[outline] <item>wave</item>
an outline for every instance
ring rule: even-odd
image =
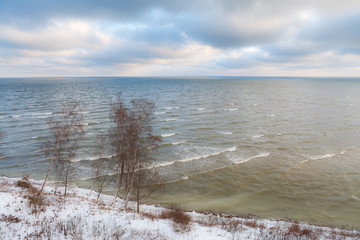
[[[8,165],[2,166],[3,169],[8,168],[20,167],[33,164],[43,162],[45,162],[49,159],[40,159],[42,160],[38,160],[27,162],[14,164],[12,165]],[[6,156],[3,157],[6,158]]]
[[[166,119],[164,120],[168,122],[169,121],[174,121],[178,119],[176,118],[168,118],[170,119]]]
[[[161,137],[165,138],[166,137],[174,136],[176,133],[168,133],[166,134],[161,134]]]
[[[334,153],[329,153],[327,154],[321,155],[309,157],[309,160],[316,160],[321,159],[334,157],[336,154]]]
[[[232,135],[234,133],[232,132],[221,132],[221,134],[226,135]]]
[[[360,199],[354,195],[353,194],[350,198],[355,200],[360,201]]]
[[[88,125],[92,125],[99,124],[102,122],[98,122],[96,121],[94,122],[88,122]]]
[[[298,167],[303,164],[308,163],[310,161],[318,160],[322,159],[331,158],[337,155],[336,153],[328,153],[326,154],[314,156],[311,156],[304,160],[298,163],[292,167],[288,169],[288,171]],[[351,149],[352,147],[344,149],[340,153],[341,155],[345,153],[345,151]]]
[[[206,109],[204,108],[197,108],[198,111],[202,111]]]
[[[53,113],[51,112],[44,112],[42,113],[32,113],[31,116],[37,116],[50,115]]]
[[[185,159],[170,161],[172,162],[167,162],[156,165],[149,167],[150,168],[154,168],[163,167],[175,164],[176,163],[182,163],[197,160],[214,156],[227,152],[232,152],[236,150],[236,146],[229,148],[221,151],[209,154],[199,156]]]
[[[160,109],[170,110],[175,109],[179,109],[179,107],[177,106],[173,107],[163,107]]]
[[[252,136],[250,137],[254,139],[264,137],[264,134],[261,134]]]
[[[227,109],[224,109],[224,111],[237,111],[239,109],[237,108],[231,108]]]
[[[90,157],[85,157],[73,159],[70,161],[74,163],[76,162],[89,161],[99,160],[98,159],[100,158],[97,156],[88,156]],[[108,154],[110,155],[106,155],[101,158],[103,159],[109,159],[116,156],[116,154]]]
[[[241,161],[237,161],[233,163],[235,164],[240,164],[248,162],[256,158],[265,157],[269,156],[271,154],[268,152],[266,153],[261,153],[257,155],[253,156]]]
[[[344,152],[346,152],[353,149],[355,147],[353,146],[346,148],[339,153],[342,155],[346,153]]]
[[[173,145],[177,145],[185,143],[187,141],[182,141],[180,142],[176,142],[170,143]]]
[[[18,118],[22,117],[22,115],[10,115],[9,118]]]
[[[164,114],[167,112],[154,112],[155,115],[159,115]]]
[[[38,136],[34,137],[31,137],[31,139],[41,139],[46,137],[44,136]]]

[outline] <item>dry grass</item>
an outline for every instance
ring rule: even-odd
[[[21,220],[17,217],[10,215],[8,215],[2,214],[0,220],[1,221],[11,223],[19,223]]]
[[[259,224],[258,226],[257,220],[253,219],[255,220],[250,221],[246,221],[245,220],[244,225],[252,228],[258,228]]]
[[[32,213],[36,215],[41,211],[45,211],[46,201],[45,196],[42,194],[38,194],[38,189],[32,185],[29,181],[28,176],[25,176],[23,179],[19,180],[15,183],[16,186],[21,188],[25,190],[25,195],[24,197],[29,200],[29,205],[32,209]]]

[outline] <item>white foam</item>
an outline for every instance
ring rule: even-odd
[[[31,139],[35,139],[42,138],[45,136],[38,136],[34,137],[31,137]]]
[[[316,160],[321,159],[334,157],[336,154],[332,153],[327,154],[321,155],[309,157],[310,160]]]
[[[217,152],[210,154],[194,157],[186,159],[177,160],[176,162],[186,162],[190,161],[197,160],[204,158],[209,158],[207,157],[215,156],[221,154],[225,152],[231,152],[236,150],[236,146],[234,146],[234,147],[226,149],[222,151]]]
[[[237,111],[239,109],[237,108],[231,108],[227,109],[224,109],[224,111]]]
[[[321,155],[310,157],[309,158],[304,160],[299,163],[298,163],[294,166],[289,169],[290,170],[296,168],[301,165],[306,163],[310,161],[308,160],[316,160],[328,158],[334,157],[337,154],[330,153],[332,154],[327,154]],[[342,152],[341,154],[343,154]]]
[[[239,164],[248,162],[256,158],[262,157],[266,157],[270,155],[269,151],[268,153],[261,153],[259,154],[246,159],[238,162],[234,162],[235,164]]]
[[[196,110],[201,111],[205,110],[205,108],[199,108]]]
[[[346,154],[344,153],[354,148],[353,146],[346,148],[340,152],[341,155]]]
[[[14,118],[18,118],[22,116],[23,115],[11,115],[10,117]]]
[[[185,143],[187,141],[180,141],[182,142],[178,142],[170,143],[173,145],[177,145]]]
[[[234,133],[232,132],[221,132],[221,134],[226,135],[232,135]]]
[[[50,115],[53,113],[51,112],[45,112],[43,113],[33,113],[30,115],[34,116],[38,116],[41,115],[39,116],[46,115]]]
[[[260,135],[255,135],[250,138],[254,138],[253,139],[259,138],[264,136],[264,134],[258,134]]]
[[[168,122],[169,121],[174,121],[178,119],[176,118],[171,118],[164,120]]]
[[[89,157],[84,157],[73,159],[70,161],[73,162],[89,161],[91,161],[98,160],[99,158],[99,156],[87,156]],[[113,157],[117,155],[115,154],[111,155],[106,155],[101,158],[103,158],[107,159]]]
[[[357,197],[353,195],[350,197],[355,200],[360,201],[360,199]]]
[[[161,134],[161,137],[165,138],[166,137],[174,136],[176,133],[168,133],[166,134]]]
[[[161,109],[170,110],[175,109],[179,109],[179,107],[177,106],[175,107],[164,107]]]
[[[48,118],[48,116],[39,116],[36,118],[41,119]]]
[[[199,156],[185,159],[177,160],[169,162],[167,162],[150,167],[151,168],[163,167],[167,166],[172,165],[175,163],[180,162],[187,162],[201,159],[206,158],[213,156],[214,156],[227,152],[231,152],[236,150],[236,146],[229,148],[221,151],[209,154]]]

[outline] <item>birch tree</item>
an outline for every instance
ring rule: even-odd
[[[78,104],[63,104],[60,114],[54,114],[48,119],[48,123],[51,134],[49,138],[45,141],[43,149],[46,158],[50,160],[49,166],[41,188],[38,193],[39,194],[42,192],[48,179],[54,165],[55,167],[55,172],[59,180],[63,181],[65,186],[64,197],[67,193],[67,187],[71,173],[73,169],[71,160],[75,157],[76,151],[78,147],[78,140],[83,138],[85,132],[84,130],[82,110]]]
[[[145,170],[153,164],[153,159],[151,156],[151,151],[156,147],[160,140],[160,139],[152,134],[152,123],[154,116],[154,103],[144,99],[132,99],[130,108],[125,107],[124,102],[119,94],[116,102],[111,103],[111,110],[110,117],[114,124],[109,132],[111,141],[117,160],[117,166],[116,170],[117,174],[116,189],[114,200],[114,203],[120,192],[123,192],[124,210],[126,210],[129,199],[132,198],[133,191],[140,192],[140,186],[146,186],[136,183],[140,183],[139,179],[145,179],[145,173],[150,174],[154,172]],[[154,179],[147,176],[147,180]],[[152,182],[148,182],[148,187]],[[140,197],[142,195],[136,194]]]

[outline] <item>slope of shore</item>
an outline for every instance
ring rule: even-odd
[[[111,207],[112,196],[102,195],[100,201],[96,201],[96,195],[94,191],[90,196],[90,191],[74,187],[70,189],[69,194],[65,200],[61,195],[62,189],[58,190],[56,195],[54,195],[55,186],[49,183],[40,197],[35,196],[37,191],[40,187],[41,182],[27,179],[0,177],[0,239],[360,239],[360,231],[354,230],[323,227],[283,220],[272,220],[252,218],[246,218],[191,212],[183,212],[179,210],[172,210],[154,206],[142,205],[140,209],[141,213],[137,214],[132,209],[136,207],[134,203],[130,203],[130,209],[127,213],[120,209],[123,202],[119,200]]]

